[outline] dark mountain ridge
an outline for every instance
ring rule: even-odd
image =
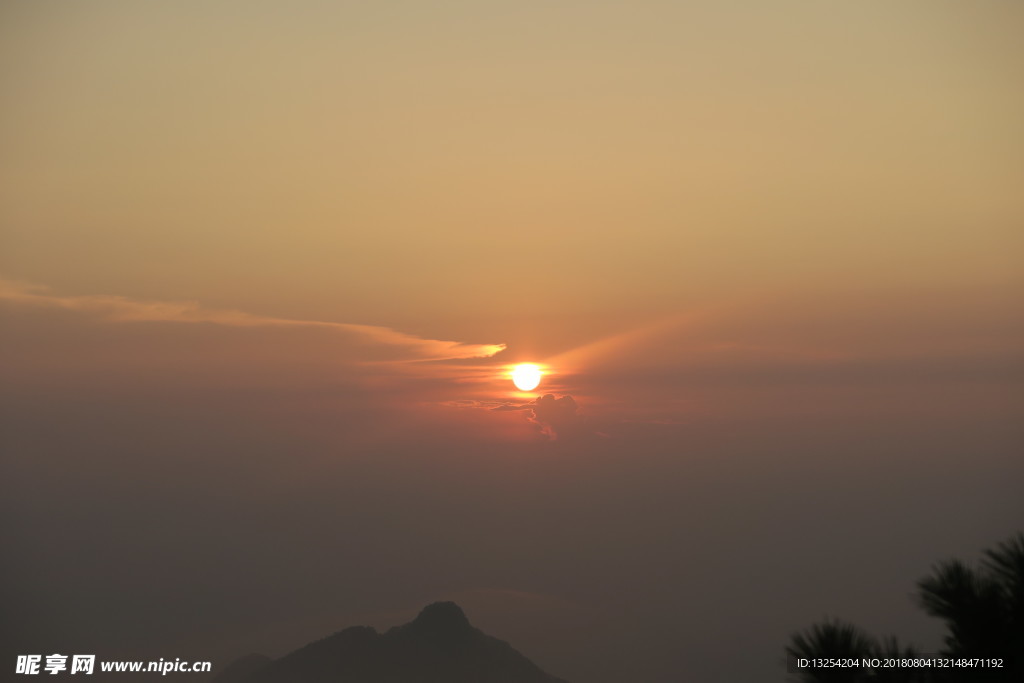
[[[547,674],[504,641],[487,635],[472,626],[461,609],[454,602],[439,602],[427,606],[412,622],[392,628],[381,634],[371,627],[355,626],[338,632],[270,662],[241,678],[232,678],[239,683],[566,683]],[[219,674],[213,683],[228,683]]]

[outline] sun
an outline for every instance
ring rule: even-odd
[[[512,380],[516,387],[521,391],[530,391],[536,388],[539,384],[543,374],[539,366],[533,364],[525,363],[516,365],[511,372]]]

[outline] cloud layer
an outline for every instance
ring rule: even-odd
[[[505,344],[475,344],[422,338],[385,327],[359,324],[290,319],[256,315],[236,310],[207,308],[195,301],[141,301],[120,296],[104,295],[63,296],[50,293],[47,287],[0,279],[0,300],[36,307],[61,309],[92,314],[113,322],[149,322],[204,323],[233,327],[287,327],[326,328],[355,335],[371,343],[401,348],[408,353],[407,362],[491,357],[505,348]]]

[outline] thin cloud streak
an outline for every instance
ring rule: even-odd
[[[402,362],[411,362],[490,357],[506,348],[505,344],[470,344],[453,341],[426,339],[380,326],[309,320],[299,320],[256,315],[236,310],[206,308],[193,301],[139,301],[120,296],[104,295],[61,296],[50,293],[47,287],[0,279],[0,300],[31,306],[93,313],[111,322],[147,322],[206,323],[232,327],[286,327],[327,328],[357,335],[371,342],[407,349],[415,356]]]
[[[635,329],[607,337],[569,350],[544,360],[545,365],[557,368],[564,372],[575,372],[585,369],[602,358],[623,354],[626,350],[648,341],[657,336],[677,329],[686,323],[693,322],[694,317],[691,313],[686,315],[673,315]]]

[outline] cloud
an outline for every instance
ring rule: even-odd
[[[493,411],[518,411],[527,410],[531,409],[531,404],[522,405],[516,404],[503,403],[494,407],[490,408]]]
[[[551,439],[568,438],[577,438],[596,434],[588,426],[585,419],[578,411],[578,406],[574,398],[570,395],[564,395],[560,399],[551,394],[545,394],[534,401],[531,405],[532,409],[529,418],[539,427],[540,431]]]
[[[594,430],[583,415],[579,413],[578,404],[570,394],[557,398],[552,394],[546,394],[530,402],[521,404],[504,401],[476,401],[476,407],[484,407],[493,412],[504,412],[525,411],[527,420],[535,426],[538,432],[552,440],[561,439],[572,439],[588,436],[606,436]]]
[[[544,360],[545,364],[566,371],[578,371],[610,357],[622,356],[638,346],[653,343],[659,337],[674,333],[695,321],[699,317],[695,311],[685,315],[679,314],[669,316],[643,326],[607,337],[569,350]]]
[[[113,322],[146,322],[203,323],[234,327],[286,327],[325,328],[355,335],[371,343],[401,348],[411,355],[407,362],[476,358],[490,357],[505,349],[505,344],[470,344],[453,341],[426,339],[381,326],[309,320],[299,320],[256,315],[236,310],[204,308],[198,302],[146,301],[110,295],[61,296],[50,293],[47,287],[0,279],[0,300],[31,306],[85,312]]]

